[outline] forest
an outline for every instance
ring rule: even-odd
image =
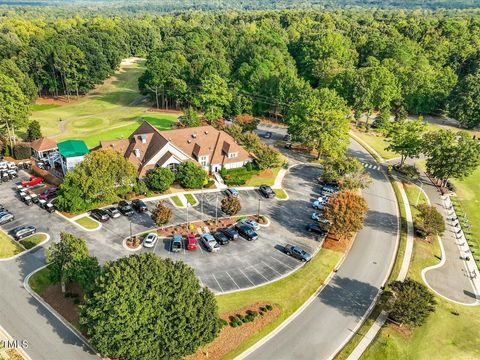
[[[197,12],[152,15],[80,16],[47,17],[44,13],[24,15],[13,10],[0,18],[0,112],[1,130],[5,135],[12,126],[25,126],[31,106],[38,96],[63,96],[68,98],[86,93],[113,73],[123,58],[134,55],[147,58],[146,71],[140,79],[141,91],[150,95],[155,106],[180,109],[191,108],[203,112],[208,120],[245,113],[281,119],[297,113],[305,100],[314,97],[312,101],[339,98],[332,100],[332,106],[353,108],[356,114],[379,112],[384,115],[426,114],[448,112],[467,128],[480,124],[477,100],[480,96],[480,16],[470,11],[443,12],[367,10],[306,11]]]

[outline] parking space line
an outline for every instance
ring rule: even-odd
[[[261,276],[267,281],[269,281],[269,279],[268,279],[260,272],[256,269],[254,265],[250,265],[250,267],[251,267]]]
[[[218,285],[221,291],[224,292],[224,291],[217,279],[213,273],[212,274],[212,275],[214,279]]]
[[[235,281],[231,275],[226,271],[226,273],[237,287],[239,290],[240,288],[240,287]]]
[[[250,283],[254,286],[256,285],[250,280],[250,278],[241,270],[243,269],[238,268],[238,269]]]
[[[270,257],[279,263],[285,266],[290,269],[294,269],[295,268],[281,261],[270,255]]]
[[[275,269],[270,266],[264,262],[262,260],[261,263],[262,263],[267,267],[275,272],[280,275],[283,275]]]

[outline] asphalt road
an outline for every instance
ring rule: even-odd
[[[362,192],[369,206],[364,228],[360,231],[345,261],[330,282],[308,306],[291,322],[272,338],[244,358],[255,360],[330,359],[352,335],[375,298],[389,273],[396,252],[397,234],[397,214],[395,197],[388,181],[382,173],[376,169],[374,160],[357,142],[350,145],[350,154],[357,157],[365,164],[373,179],[371,186]]]

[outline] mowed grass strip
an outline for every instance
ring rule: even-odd
[[[391,151],[385,150],[388,145],[388,143],[382,135],[375,133],[371,132],[367,133],[363,131],[351,130],[353,134],[372,148],[382,157],[386,160],[395,158],[399,156],[399,155]]]
[[[275,193],[275,197],[278,199],[287,199],[287,194],[285,190],[283,189],[273,189],[274,193]]]
[[[98,228],[101,225],[95,221],[88,216],[85,216],[75,220],[76,223],[85,228],[89,230],[93,230]]]
[[[191,206],[198,204],[198,202],[194,195],[192,194],[185,194],[185,197],[190,205],[193,205]]]
[[[49,275],[50,271],[48,267],[46,267],[38,271],[30,277],[29,282],[31,289],[40,295],[47,287],[53,284],[50,279]]]
[[[0,258],[8,258],[10,257],[18,254],[25,250],[21,245],[14,241],[11,237],[7,235],[4,231],[0,230]]]
[[[183,204],[179,197],[177,195],[173,195],[175,196],[170,197],[170,199],[175,205],[179,207],[183,207]]]
[[[342,257],[342,253],[336,251],[325,249],[321,249],[319,253],[309,262],[300,269],[288,276],[272,283],[249,290],[223,295],[217,296],[220,313],[238,309],[254,303],[278,304],[282,311],[279,317],[258,332],[253,334],[236,349],[225,356],[224,359],[231,359],[244,351],[273,330],[278,326],[304,303],[325,281],[327,277]]]
[[[35,234],[21,240],[20,242],[26,250],[30,249],[44,241],[47,237],[46,234],[41,233],[39,234]]]

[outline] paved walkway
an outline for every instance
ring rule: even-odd
[[[451,301],[467,305],[476,305],[480,304],[476,298],[480,298],[479,289],[479,284],[476,289],[474,284],[478,282],[478,270],[471,254],[460,227],[455,227],[457,221],[453,221],[446,220],[454,214],[444,207],[451,205],[448,199],[446,203],[436,188],[431,183],[427,183],[424,187],[426,193],[431,202],[445,218],[446,224],[446,230],[440,241],[443,248],[442,255],[442,261],[438,264],[424,270],[422,274],[424,280],[431,289],[441,296]],[[465,259],[466,255],[470,257],[468,264]]]

